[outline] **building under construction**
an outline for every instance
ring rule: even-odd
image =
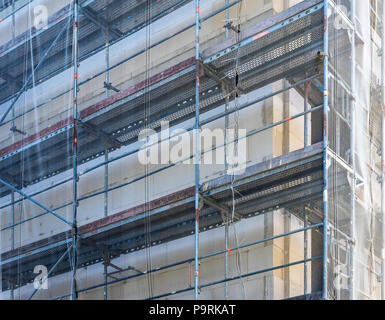
[[[81,299],[385,299],[385,255],[384,238],[385,187],[384,183],[385,149],[385,58],[384,5],[380,0],[0,0],[0,244],[1,300],[44,299],[52,300]]]

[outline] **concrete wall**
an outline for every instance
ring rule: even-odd
[[[230,298],[276,299],[303,294],[303,265],[287,270],[280,270],[244,279],[244,291],[240,280],[229,284]],[[253,164],[303,147],[303,118],[247,138],[247,164]],[[303,259],[303,233],[286,239],[276,240],[264,245],[244,250],[241,255],[240,265],[242,273]],[[238,127],[249,131],[286,118],[303,110],[303,100],[295,92],[291,91],[250,107],[239,113]],[[239,243],[244,243],[291,230],[300,223],[297,219],[283,212],[277,212],[254,218],[236,224]],[[151,50],[151,74],[155,74],[193,55],[193,29]],[[192,186],[194,181],[194,170],[192,165],[179,165],[148,178],[149,200]],[[16,126],[31,134],[69,115],[71,98],[67,95],[16,121]],[[66,226],[50,214],[15,228],[15,247],[21,246],[64,231]],[[72,70],[68,70],[27,92],[16,106],[16,114],[50,97],[71,86]],[[239,13],[244,27],[251,25],[300,1],[265,0],[257,1],[245,1]],[[145,179],[111,192],[108,196],[108,216],[128,208],[145,202]],[[152,266],[160,266],[193,256],[193,237],[189,237],[151,248]],[[194,18],[191,3],[153,24],[151,28],[151,41],[154,42],[192,22]],[[141,55],[110,71],[110,78],[115,87],[124,88],[145,78],[145,55]],[[109,187],[115,186],[145,174],[145,168],[135,155],[109,164]],[[189,285],[188,265],[173,270],[161,272],[153,277],[153,295],[182,288]],[[149,297],[147,275],[140,278],[111,286],[108,297],[116,299],[137,299]],[[111,65],[145,47],[145,31],[143,30],[111,47]],[[203,49],[224,40],[224,14],[220,14],[202,25],[201,36]],[[79,226],[104,217],[104,194],[81,202],[79,209]],[[68,183],[34,198],[53,209],[72,200],[72,184]],[[103,75],[80,88],[80,110],[104,97]],[[79,197],[104,189],[104,167],[82,177],[79,183]],[[220,228],[202,233],[200,240],[201,254],[224,248],[224,229]],[[223,278],[224,261],[222,256],[202,262],[201,283]],[[80,82],[104,68],[104,53],[102,52],[80,63]],[[80,288],[103,281],[103,265],[96,265],[79,270]],[[121,257],[112,262],[123,267],[131,265],[141,270],[148,270],[145,251],[139,251]],[[69,274],[52,278],[48,291],[43,291],[36,297],[41,298],[69,292]],[[40,209],[29,202],[23,201],[15,206],[16,221],[32,217],[40,213]],[[236,102],[241,104],[281,88],[286,84],[280,81],[242,97]],[[202,165],[201,170],[201,182],[223,175],[224,165]],[[23,190],[29,194],[71,176],[71,172],[66,172]],[[212,299],[222,299],[224,289],[221,285],[203,290],[201,298]],[[11,136],[8,125],[0,128],[0,148],[21,137]],[[223,0],[202,1],[202,17],[223,5]],[[3,231],[1,235],[1,251],[8,251],[11,246],[11,231]],[[103,288],[80,295],[85,299],[102,299]],[[10,207],[1,211],[1,227],[10,224]],[[72,210],[71,206],[56,211],[71,221]],[[23,298],[31,292],[31,285],[17,290],[18,297]],[[104,160],[102,157],[79,167],[79,172]],[[230,259],[230,270],[233,275],[237,274],[234,252]],[[206,127],[212,129],[224,127],[224,120],[218,120]],[[136,145],[113,152],[110,156],[114,157],[131,149]],[[224,110],[222,106],[202,116],[204,118]],[[192,298],[191,292],[171,298]],[[230,11],[230,18],[236,18],[236,7]],[[0,205],[8,203],[10,197],[0,199]],[[188,127],[193,121],[187,121],[177,127]],[[230,127],[236,126],[233,115],[230,119]],[[151,165],[149,171],[159,167]],[[4,299],[10,293],[3,293]]]

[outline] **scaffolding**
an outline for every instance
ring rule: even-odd
[[[0,131],[10,137],[0,148],[1,234],[11,245],[1,247],[2,291],[14,300],[16,290],[27,289],[20,295],[31,300],[40,290],[30,286],[36,280],[36,265],[47,266],[47,278],[63,275],[71,290],[61,294],[48,294],[47,299],[78,299],[81,293],[103,288],[104,299],[109,299],[109,286],[136,278],[150,278],[154,274],[181,266],[189,266],[189,285],[164,292],[149,290],[148,299],[161,299],[190,292],[196,300],[205,288],[224,285],[224,298],[229,298],[229,283],[297,266],[303,266],[303,294],[299,299],[376,299],[384,297],[384,198],[384,101],[385,75],[384,34],[381,28],[373,28],[373,21],[381,25],[385,14],[363,22],[354,0],[305,0],[261,21],[231,21],[229,11],[243,4],[242,0],[228,0],[203,16],[199,0],[136,1],[77,0],[69,1],[48,17],[44,26],[29,25],[25,33],[16,35],[15,17],[26,9],[30,12],[33,1],[16,0],[0,3],[0,24],[9,23],[12,38],[0,46]],[[206,179],[202,174],[201,160],[206,154],[222,148],[226,154],[240,142],[301,120],[301,147],[247,166],[244,172],[235,177],[228,170],[230,165],[226,159],[223,174]],[[142,129],[150,129],[160,133],[164,120],[172,126],[188,123],[184,128],[195,137],[191,154],[177,161],[152,168],[146,164],[143,174],[112,183],[111,168],[138,155],[144,149],[137,141]],[[230,127],[231,118],[257,104],[293,91],[301,98],[301,112],[290,113],[247,131],[244,136],[225,137],[224,141],[203,150],[199,133],[207,126],[222,120],[225,129]],[[246,249],[296,235],[303,238],[303,258],[235,274],[229,272],[230,259]],[[114,259],[194,235],[194,257],[154,267],[148,257],[146,270],[115,265]],[[273,214],[281,209],[299,220],[300,226],[240,244],[230,245],[229,230],[240,221]],[[148,179],[193,159],[194,184],[155,199],[148,197]],[[357,84],[357,69],[366,71],[365,49],[378,30],[380,39],[379,57],[382,67],[379,80],[369,75],[368,94],[356,91],[363,83]],[[172,40],[194,31],[194,48],[158,65],[152,62],[151,52]],[[156,40],[150,37],[154,25],[181,9],[194,7],[194,20]],[[200,233],[224,228],[223,250],[202,254],[200,250]],[[111,203],[123,195],[128,198],[136,192],[131,187],[142,180],[145,185],[145,201],[112,213]],[[225,266],[221,277],[210,281],[200,280],[201,263],[216,256],[224,256]],[[111,64],[111,48],[137,35],[146,39],[142,50],[124,52],[124,58]],[[146,69],[144,76],[118,81],[119,68],[129,69],[133,59],[143,56]],[[29,228],[37,232],[43,224],[54,224],[56,231],[36,241],[16,241]],[[80,280],[82,269],[103,263],[103,281],[85,284]],[[221,33],[212,39],[201,35],[205,25],[223,13],[225,18]],[[82,63],[104,55],[105,66],[82,81]],[[88,223],[79,223],[79,215],[89,210],[91,201],[103,210],[103,216]],[[103,187],[84,192],[82,180],[97,172],[102,173]],[[37,87],[50,81],[56,84],[62,91],[43,92]],[[177,134],[147,145],[145,151],[178,136]],[[262,89],[280,81],[286,82],[283,87],[267,92]],[[70,200],[52,199],[52,189]],[[385,11],[380,1],[377,12]],[[247,101],[240,98],[254,93]],[[31,203],[41,211],[31,210]],[[135,274],[121,275],[129,270]],[[284,298],[294,298],[289,292]]]

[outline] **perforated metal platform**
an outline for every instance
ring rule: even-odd
[[[247,38],[243,40],[239,43],[223,49],[213,55],[206,57],[205,56],[211,53],[213,49],[210,49],[204,56],[204,62],[211,66],[214,71],[221,78],[226,78],[233,81],[238,76],[239,86],[242,91],[248,91],[286,77],[290,74],[291,78],[297,74],[304,74],[305,72],[309,75],[318,73],[320,70],[320,66],[316,59],[318,53],[322,51],[323,35],[323,18],[322,5],[318,4],[308,9],[298,13],[286,20]],[[236,68],[233,67],[236,61]],[[246,30],[245,34],[249,34]]]

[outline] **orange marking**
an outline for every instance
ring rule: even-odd
[[[258,34],[253,37],[253,40],[256,40],[264,36],[269,32],[267,31],[263,31],[265,32],[262,32]]]

